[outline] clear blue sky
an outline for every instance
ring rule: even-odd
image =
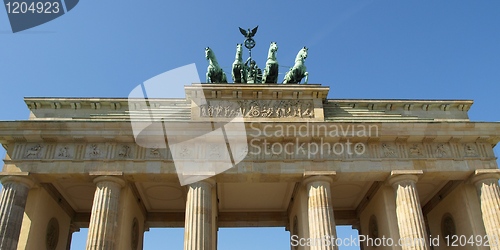
[[[179,1],[150,0],[146,1],[88,1],[82,1],[70,12],[46,24],[12,35],[5,10],[0,10],[0,120],[19,120],[28,118],[28,110],[22,99],[27,96],[72,97],[126,97],[135,86],[156,75],[183,65],[195,63],[203,80],[207,63],[204,57],[204,47],[210,46],[230,77],[230,66],[234,59],[235,44],[244,41],[237,27],[249,28],[260,25],[256,37],[257,45],[253,53],[258,65],[264,66],[269,42],[276,41],[279,47],[278,58],[281,65],[291,66],[298,50],[303,46],[309,47],[309,55],[306,62],[310,76],[309,83],[320,83],[331,87],[329,98],[464,99],[473,99],[475,103],[469,113],[473,121],[500,121],[498,106],[500,86],[500,0],[448,0],[430,1],[426,0],[318,1]],[[267,230],[220,230],[219,249],[289,249],[287,232],[280,228]],[[145,249],[182,248],[182,229],[170,230],[153,230],[145,234]],[[85,233],[76,233],[73,246],[77,249],[84,249]]]

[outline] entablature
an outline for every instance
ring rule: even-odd
[[[248,84],[193,84],[185,86],[185,96],[173,99],[161,98],[59,98],[30,97],[24,99],[30,111],[30,120],[44,120],[65,121],[74,120],[97,121],[124,121],[147,120],[153,118],[168,121],[213,120],[226,120],[239,116],[249,121],[264,121],[287,122],[301,121],[352,122],[402,122],[406,121],[415,122],[469,121],[468,112],[474,101],[469,100],[414,100],[338,99],[327,99],[330,87],[317,84],[264,84],[260,85]]]

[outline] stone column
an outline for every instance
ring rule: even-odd
[[[472,180],[476,187],[479,195],[482,215],[483,222],[485,227],[486,233],[491,244],[490,243],[491,250],[500,250],[500,188],[498,183],[500,174],[498,170],[477,170]]]
[[[94,183],[97,185],[94,197],[90,221],[87,241],[86,250],[92,250],[96,249],[101,250],[110,249],[110,250],[114,249],[115,234],[117,223],[117,217],[120,193],[122,188],[125,184],[125,181],[117,177],[107,176],[101,176],[94,179]]]
[[[401,239],[402,243],[402,250],[429,250],[429,248],[425,224],[420,202],[416,187],[416,183],[418,180],[418,175],[404,174],[400,175],[393,172],[390,177],[389,182],[395,190],[396,202],[396,213],[400,237],[399,239],[392,239],[396,242]]]
[[[214,184],[208,180],[204,180],[188,185],[188,190],[186,206],[185,219],[184,250],[211,250],[212,244],[212,188]]]
[[[29,190],[34,184],[30,179],[24,177],[10,176],[6,176],[1,179],[3,186],[3,188],[0,200],[0,249],[5,250],[13,250],[17,249],[18,242],[23,219],[26,202]]]
[[[330,185],[332,181],[330,177],[322,176],[313,176],[305,179],[306,188],[308,196],[308,213],[309,235],[310,238],[315,240],[317,244],[309,248],[312,250],[338,250],[337,246],[331,244],[331,237],[337,237],[336,232],[334,216],[331,198],[331,190]]]

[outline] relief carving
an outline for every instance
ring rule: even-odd
[[[361,144],[363,143],[358,143],[357,145],[356,143],[355,149],[355,153],[358,155],[362,155],[366,152],[366,148],[365,145]]]
[[[239,116],[242,116],[246,118],[290,118],[294,117],[303,118],[314,118],[314,108],[312,100],[245,100],[243,101],[209,101],[205,104],[199,106],[200,110],[200,117],[212,117],[231,118]]]
[[[421,149],[419,145],[417,144],[413,144],[412,147],[409,148],[409,155],[412,157],[419,157],[423,156],[422,150]]]
[[[72,157],[70,153],[70,148],[68,146],[64,146],[60,148],[59,149],[57,154],[57,158],[61,158],[65,159],[70,158]]]
[[[59,149],[58,157],[59,155],[59,157],[68,158],[69,156],[68,149],[67,147],[63,147]]]
[[[220,150],[219,145],[214,144],[212,145],[208,145],[208,157],[212,159],[219,159],[221,158],[221,154]]]
[[[382,143],[382,148],[384,156],[387,157],[396,157],[396,153],[392,146],[389,145],[384,143],[383,145]]]
[[[150,148],[149,151],[149,157],[153,158],[157,158],[160,157],[160,151],[158,147],[153,147],[155,148]]]
[[[90,146],[90,150],[89,155],[91,158],[96,158],[100,157],[101,153],[101,152],[97,144],[93,144]]]
[[[127,145],[122,145],[119,150],[118,155],[118,156],[122,158],[126,158],[129,157],[130,153],[130,147]]]
[[[27,150],[26,151],[25,157],[29,159],[36,159],[40,157],[40,154],[42,147],[40,144],[36,144],[36,145],[32,147]]]
[[[438,144],[435,151],[436,156],[441,158],[443,157],[447,157],[448,155],[447,149],[446,148],[444,144]]]
[[[186,145],[182,145],[178,153],[178,157],[179,156],[182,158],[191,158],[193,154],[193,152],[191,148]]]
[[[466,144],[465,147],[465,155],[468,157],[473,157],[478,156],[476,148],[471,144]]]

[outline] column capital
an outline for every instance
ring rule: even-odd
[[[402,182],[407,182],[409,181],[415,183],[418,181],[420,175],[424,174],[422,170],[393,170],[395,171],[391,171],[391,173],[388,179],[387,180],[390,185],[394,187],[396,185]]]
[[[475,185],[476,185],[482,182],[491,181],[497,182],[500,178],[500,169],[477,169],[479,170],[475,170],[474,174],[471,177],[471,182]]]
[[[306,185],[312,182],[317,181],[325,181],[332,185],[333,181],[334,176],[335,178],[336,172],[336,171],[305,171],[303,177],[304,177],[303,182],[304,185]]]
[[[96,177],[93,181],[96,185],[97,184],[101,182],[112,182],[117,184],[122,188],[125,186],[126,182],[121,178],[113,176],[98,176],[100,177]]]
[[[10,176],[6,176],[0,177],[0,182],[5,185],[5,184],[10,183],[17,183],[22,184],[26,186],[30,189],[35,185],[35,183],[31,178],[18,176],[12,175],[8,175]]]
[[[205,179],[186,185],[189,186],[198,185],[203,184],[207,184],[211,186],[209,187],[214,187],[216,185],[216,181],[212,178],[207,178],[209,179]]]

